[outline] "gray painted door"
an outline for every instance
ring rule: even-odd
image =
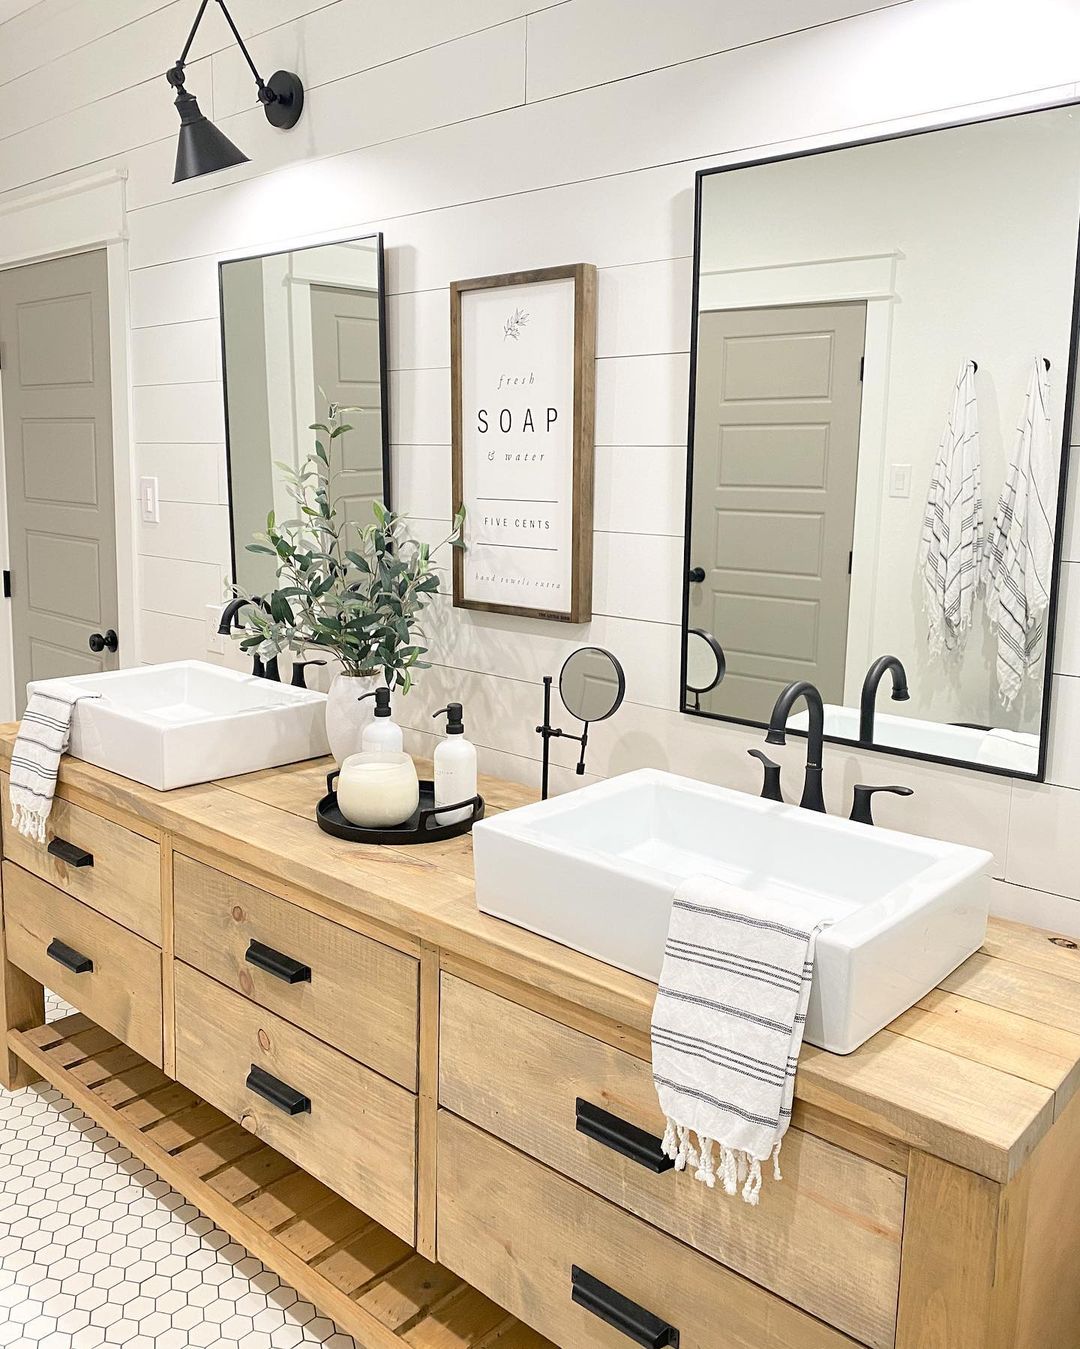
[[[99,251],[0,272],[0,379],[12,597],[16,708],[23,711],[27,680],[115,669],[118,658],[107,651],[95,655],[88,644],[91,634],[118,628],[108,293],[106,252]]]
[[[318,420],[324,419],[326,398],[337,404],[365,409],[345,416],[353,429],[334,441],[331,468],[338,477],[334,490],[343,503],[343,514],[364,527],[372,523],[371,501],[384,499],[382,442],[380,342],[378,298],[375,292],[339,287],[312,285],[311,308],[314,372]]]
[[[691,568],[702,567],[706,579],[690,586],[690,626],[714,632],[728,657],[725,682],[701,700],[703,709],[759,721],[767,719],[778,694],[791,679],[806,678],[817,684],[827,702],[843,703],[846,644],[861,405],[861,365],[865,333],[865,303],[704,312],[700,317],[695,426]]]

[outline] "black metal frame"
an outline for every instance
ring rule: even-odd
[[[700,284],[702,203],[704,180],[720,174],[970,126],[1028,116],[1063,108],[1080,108],[1080,99],[1063,99],[1020,110],[961,119],[933,126],[896,132],[698,170],[695,176],[693,269],[684,533],[684,551],[680,665],[680,711],[687,715],[766,730],[766,722],[689,707],[686,688],[690,590],[687,579],[690,568]],[[898,757],[962,768],[995,776],[1039,782],[1045,781],[1048,757],[1051,705],[1070,456],[1070,444],[1074,413],[1077,359],[1080,348],[1080,219],[1077,222],[1077,256],[1074,268],[1068,367],[1066,377],[1051,592],[1048,606],[1038,766],[1035,772],[1029,773],[942,755],[936,755],[879,744],[865,745],[858,740],[829,735],[824,738],[833,743]],[[805,737],[806,731],[790,727],[790,733]]]
[[[389,510],[392,503],[388,353],[384,248],[382,231],[374,231],[369,234],[347,236],[292,248],[276,249],[268,252],[239,255],[218,260],[218,279],[219,320],[225,429],[226,469],[229,496],[228,500],[232,583],[236,584],[238,554],[235,517],[233,506],[233,470],[229,423],[228,377],[224,316],[223,269],[227,264],[308,251],[337,244],[372,239],[376,241],[379,332],[379,364],[380,368],[383,501]]]

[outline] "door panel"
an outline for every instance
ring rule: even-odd
[[[374,292],[342,287],[311,286],[311,310],[314,371],[319,421],[325,416],[324,395],[337,404],[364,409],[345,417],[352,429],[334,442],[330,469],[339,475],[335,493],[342,499],[345,516],[365,527],[372,523],[371,501],[384,499],[381,400],[380,335],[378,295]]]
[[[118,627],[108,297],[106,252],[98,251],[0,273],[0,377],[12,593],[16,710],[21,714],[28,680],[94,672],[118,665],[116,655],[89,651],[90,633]]]
[[[690,586],[690,626],[715,633],[725,652],[728,672],[722,685],[702,698],[702,709],[755,720],[766,720],[781,689],[794,678],[808,678],[818,685],[827,701],[842,702],[857,466],[865,303],[705,312],[700,316],[695,431],[691,567],[704,569],[705,580]]]

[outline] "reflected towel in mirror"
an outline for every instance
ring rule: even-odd
[[[919,558],[930,651],[936,654],[962,645],[970,628],[979,573],[983,535],[981,460],[975,380],[976,363],[968,359],[959,367],[950,408],[930,479]]]
[[[996,638],[998,695],[1004,707],[1010,707],[1020,691],[1026,676],[1037,670],[1045,647],[1045,620],[1053,574],[1054,532],[1058,470],[1049,409],[1049,376],[1046,362],[1039,356],[1034,361],[1013,452],[986,548],[985,567],[987,612]]]

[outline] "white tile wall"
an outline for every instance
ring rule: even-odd
[[[261,67],[300,69],[310,93],[303,123],[287,136],[266,127],[241,61],[211,9],[193,54],[189,85],[252,159],[227,175],[172,187],[175,116],[163,78],[195,9],[185,0],[43,0],[0,27],[0,82],[13,97],[0,141],[0,198],[115,164],[127,169],[134,474],[159,478],[161,523],[136,527],[143,660],[206,655],[205,605],[217,599],[229,560],[218,339],[218,259],[381,228],[386,238],[393,457],[397,499],[424,538],[441,538],[450,509],[448,287],[455,278],[584,260],[599,270],[594,620],[578,628],[435,608],[430,621],[434,666],[401,712],[417,747],[431,749],[430,711],[459,696],[488,770],[535,780],[540,677],[586,640],[616,650],[629,673],[626,707],[591,737],[590,772],[603,775],[650,763],[755,791],[760,771],[745,753],[761,736],[675,713],[695,169],[787,146],[849,138],[896,119],[907,126],[947,120],[978,105],[1010,108],[1076,92],[1080,74],[1080,6],[1047,0],[765,0],[755,5],[692,0],[628,7],[617,0],[482,0],[376,5],[354,0],[234,0],[233,9]],[[878,806],[882,822],[979,844],[994,852],[1000,911],[1070,930],[1080,889],[1080,599],[1080,507],[1070,512],[1050,780],[1042,787],[832,748],[826,776],[831,807],[843,810],[855,780],[908,782],[917,795]],[[578,786],[570,746],[557,746],[559,790]],[[790,791],[798,783],[800,745],[781,751]]]

